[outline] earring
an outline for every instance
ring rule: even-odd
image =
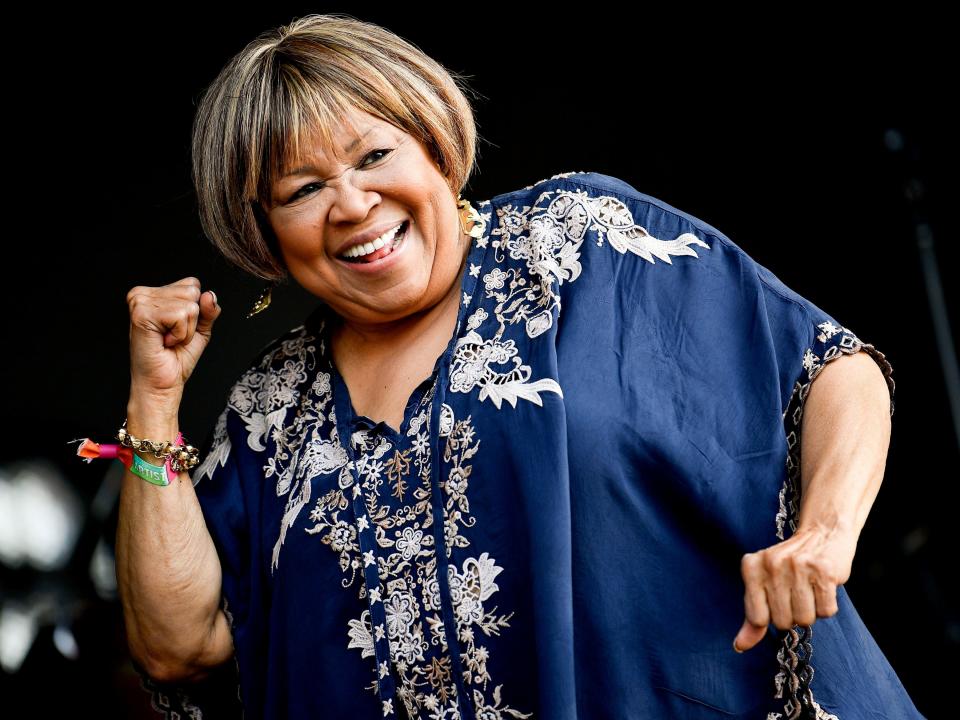
[[[246,316],[247,320],[251,318],[255,315],[267,309],[272,301],[272,291],[274,284],[272,282],[267,284],[254,304],[251,310]]]
[[[460,225],[463,232],[471,237],[476,238],[482,237],[485,223],[477,210],[472,206],[468,200],[464,199],[458,194],[457,204],[460,217]],[[469,222],[473,224],[468,231],[466,226]]]

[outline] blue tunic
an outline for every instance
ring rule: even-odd
[[[484,218],[483,232],[468,251],[456,330],[430,376],[410,396],[400,429],[357,415],[330,354],[327,305],[264,349],[233,387],[193,481],[223,568],[223,609],[231,622],[245,718],[434,718],[448,720],[634,718],[921,718],[841,586],[836,616],[785,633],[771,628],[759,646],[741,655],[730,648],[744,616],[740,557],[787,538],[796,527],[799,505],[800,418],[809,387],[824,365],[844,353],[867,351],[884,370],[893,402],[892,370],[884,355],[784,284],[713,227],[604,174],[568,172],[474,205]],[[163,700],[190,710],[192,688],[180,688]]]

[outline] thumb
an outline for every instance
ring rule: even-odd
[[[200,303],[200,314],[197,323],[196,332],[209,339],[212,331],[212,327],[215,321],[219,316],[222,310],[218,303],[216,295],[213,291],[207,291],[201,296]]]
[[[747,620],[745,620],[739,631],[733,643],[734,650],[740,653],[752,648],[763,638],[767,631],[767,626],[760,627],[752,624]]]

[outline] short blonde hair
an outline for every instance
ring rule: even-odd
[[[278,283],[289,278],[263,209],[269,206],[273,184],[290,162],[299,159],[301,145],[316,133],[331,148],[334,129],[347,108],[357,108],[396,126],[425,145],[456,196],[462,191],[474,168],[477,134],[472,108],[464,92],[476,95],[458,74],[451,72],[409,42],[382,27],[340,13],[308,15],[259,35],[225,66],[201,98],[193,126],[192,147],[193,177],[203,231],[229,262],[258,277]]]

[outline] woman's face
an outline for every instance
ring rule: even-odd
[[[458,273],[470,239],[460,229],[455,195],[424,145],[405,132],[365,112],[355,110],[335,132],[335,151],[316,142],[309,144],[296,168],[285,168],[273,189],[272,205],[265,210],[287,268],[296,281],[347,320],[363,325],[386,323],[433,306],[452,292],[459,292]],[[363,235],[369,243],[378,237],[388,245],[364,257],[347,259],[342,254]],[[401,229],[391,238],[390,231],[402,224]]]

